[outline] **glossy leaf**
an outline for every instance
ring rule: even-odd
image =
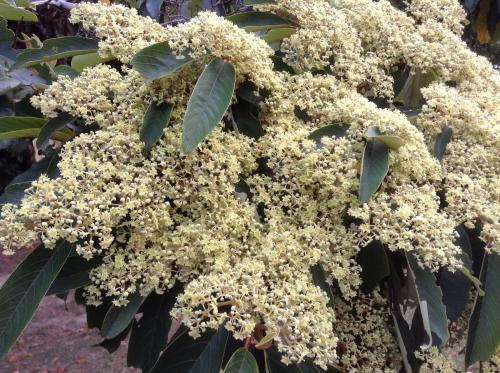
[[[226,17],[226,19],[234,23],[239,27],[244,29],[249,32],[251,32],[269,29],[278,28],[289,27],[291,23],[287,20],[281,17],[271,13],[255,11],[250,11],[252,12],[237,13],[233,15]]]
[[[365,293],[370,293],[379,285],[380,281],[390,275],[389,259],[388,258],[384,247],[379,241],[373,241],[365,247],[361,249],[358,255],[357,260],[362,269],[361,275],[363,280],[361,288]]]
[[[229,333],[222,325],[216,332],[212,331],[205,332],[201,337],[194,339],[188,335],[187,330],[182,333],[170,343],[160,357],[150,373],[176,373],[180,372],[191,373],[220,373]]]
[[[89,53],[85,54],[78,55],[73,57],[71,61],[71,68],[80,73],[86,68],[96,66],[102,63],[106,63],[115,59],[116,58],[112,56],[106,57],[102,57],[97,53]]]
[[[0,4],[0,15],[4,18],[8,20],[14,21],[37,22],[38,20],[36,14],[24,9],[5,4]]]
[[[265,35],[261,36],[262,39],[268,43],[270,43],[277,42],[289,37],[293,34],[295,33],[296,29],[292,27],[286,27],[282,28],[274,28],[268,31]]]
[[[67,65],[59,65],[55,67],[54,68],[54,72],[58,77],[62,75],[68,76],[71,80],[79,76],[79,72],[73,68]]]
[[[421,88],[427,87],[430,84],[438,79],[437,73],[433,71],[426,73],[422,73],[418,71],[414,72],[412,71],[408,77],[402,89],[397,94],[393,101],[401,103],[407,107],[417,107],[421,106],[423,99]]]
[[[340,124],[335,123],[320,128],[313,131],[308,137],[310,139],[315,141],[318,149],[323,147],[321,140],[324,137],[346,137],[348,127]]]
[[[409,273],[413,278],[417,291],[420,308],[425,327],[428,319],[428,326],[431,333],[430,337],[433,345],[441,346],[445,344],[449,337],[446,309],[443,303],[443,296],[440,288],[436,283],[436,279],[433,273],[429,269],[420,267],[417,260],[413,255],[408,254],[407,256],[409,267]]]
[[[33,138],[38,136],[42,127],[44,126],[47,121],[43,118],[31,117],[13,117],[0,117],[0,140],[24,137],[29,137]],[[53,133],[51,137],[56,140],[62,141],[66,141],[70,139],[72,135],[72,131],[57,131]]]
[[[446,308],[447,315],[449,320],[454,321],[459,318],[468,303],[471,282],[464,274],[458,270],[452,272],[445,268],[441,268],[439,275],[439,285],[443,293],[443,302]],[[472,250],[470,240],[467,231],[462,225],[456,228],[459,235],[455,243],[455,244],[461,248],[462,250],[460,257],[465,268],[472,272],[472,264],[471,260]]]
[[[130,297],[129,302],[126,306],[119,307],[112,305],[106,314],[101,329],[101,336],[106,339],[112,339],[116,337],[121,333],[129,326],[138,310],[145,298],[138,293],[135,293]]]
[[[232,355],[225,368],[223,373],[258,373],[258,367],[257,362],[254,356],[247,350],[243,348],[240,348]]]
[[[360,204],[366,203],[376,191],[377,191],[388,172],[389,168],[389,147],[384,143],[375,139],[373,140],[368,140],[364,149],[361,167],[361,171],[359,195]]]
[[[42,48],[32,48],[24,50],[16,59],[15,66],[29,67],[37,64],[38,63],[85,54],[96,52],[98,47],[98,41],[94,39],[72,36],[66,36],[63,37],[44,40]]]
[[[12,61],[17,55],[19,51],[12,48],[14,37],[14,32],[8,28],[8,23],[6,19],[0,16],[0,55]]]
[[[40,150],[46,147],[48,143],[50,138],[54,135],[54,133],[64,128],[76,118],[64,112],[59,114],[56,118],[53,118],[46,122],[40,130],[39,134],[36,141],[36,145]]]
[[[88,260],[84,259],[76,254],[75,256],[70,256],[49,289],[46,295],[61,294],[74,289],[78,289],[87,285],[91,282],[89,274],[91,269],[96,267],[99,263],[96,259]]]
[[[148,152],[161,137],[169,121],[173,106],[172,104],[165,102],[158,105],[152,101],[145,115],[143,125],[140,131],[140,140],[145,143],[145,148]]]
[[[161,42],[147,47],[138,52],[131,60],[133,68],[144,76],[148,80],[153,80],[162,78],[174,73],[183,66],[192,61],[192,58],[187,55],[179,56],[175,55],[169,47],[167,42]]]
[[[40,302],[59,272],[71,252],[71,245],[64,241],[58,244],[54,250],[48,250],[41,247],[35,250],[19,265],[8,279],[0,290],[0,356],[4,356],[19,337],[33,316]]]
[[[323,290],[327,295],[329,300],[328,302],[328,306],[334,308],[334,299],[335,299],[331,285],[327,283],[325,273],[323,268],[319,263],[311,267],[311,272],[313,279],[314,284]]]
[[[449,126],[445,126],[442,131],[438,136],[435,143],[434,148],[434,154],[436,158],[441,162],[443,158],[448,144],[451,140],[452,134],[452,130]]]
[[[142,314],[142,318],[133,321],[127,356],[127,365],[139,368],[147,372],[154,366],[160,354],[166,348],[168,334],[171,324],[171,317],[169,317],[169,313],[175,303],[176,297],[183,288],[178,284],[165,294],[161,295],[155,294],[151,294],[144,302],[141,307]]]
[[[369,127],[367,133],[367,138],[370,139],[375,139],[380,141],[387,145],[390,149],[394,150],[398,150],[404,143],[402,139],[400,137],[391,135],[385,135],[381,134],[377,127]]]
[[[483,297],[477,296],[472,315],[469,321],[469,329],[466,350],[466,366],[469,366],[478,361],[486,361],[497,351],[500,344],[500,261],[500,256],[496,253],[485,254],[480,277],[484,285],[485,294]]]
[[[231,101],[235,86],[235,70],[232,64],[217,57],[206,67],[197,82],[188,103],[187,109],[183,123],[182,143],[184,152],[187,153],[195,149],[221,121]]]

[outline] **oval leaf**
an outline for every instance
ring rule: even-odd
[[[466,351],[466,367],[478,361],[487,361],[498,349],[500,342],[500,260],[500,255],[495,253],[485,254],[481,271],[481,279],[484,285],[485,295],[482,297],[478,296],[469,323],[469,330]]]
[[[134,69],[140,73],[148,80],[160,79],[173,73],[192,60],[187,54],[179,56],[174,54],[170,48],[167,42],[161,42],[147,47],[138,52],[132,59],[131,63]]]
[[[36,145],[40,150],[46,147],[50,138],[52,137],[54,133],[64,128],[76,118],[66,113],[60,113],[57,117],[49,120],[44,125],[40,130],[39,134],[36,141]]]
[[[149,151],[153,146],[161,137],[169,121],[173,106],[170,104],[165,102],[158,105],[152,101],[145,115],[143,125],[140,131],[140,140],[144,142],[146,150]]]
[[[389,260],[384,247],[379,241],[372,241],[371,243],[361,249],[357,257],[357,260],[362,269],[361,275],[362,277],[362,284],[361,288],[363,292],[370,293],[378,286],[381,280],[389,276],[390,274]]]
[[[436,283],[436,278],[430,269],[422,268],[418,263],[416,259],[413,255],[407,255],[409,267],[409,273],[413,278],[418,296],[422,317],[424,320],[424,325],[428,324],[431,333],[430,337],[432,341],[433,345],[441,346],[445,344],[449,337],[446,309],[443,303],[443,295],[440,288]]]
[[[43,118],[31,117],[15,117],[0,117],[0,140],[15,138],[29,137],[33,138],[38,136],[42,127],[44,126],[47,121]],[[68,141],[72,136],[72,131],[55,131],[51,137],[60,141]]]
[[[434,154],[436,158],[441,162],[443,158],[448,144],[451,140],[452,133],[452,129],[450,127],[446,126],[445,126],[442,131],[440,135],[439,134],[437,138],[434,147]]]
[[[189,100],[183,124],[182,143],[184,152],[187,153],[195,149],[197,145],[203,141],[222,119],[231,101],[235,86],[235,70],[232,64],[217,57],[206,67],[197,82]]]
[[[250,11],[252,12],[239,13],[226,17],[226,19],[234,23],[239,27],[244,29],[249,32],[251,32],[269,29],[278,28],[288,27],[291,23],[287,20],[281,17],[271,13],[255,11]]]
[[[138,293],[136,293],[131,296],[127,305],[122,307],[112,306],[111,307],[106,314],[101,329],[101,336],[106,339],[113,339],[126,329],[134,318],[134,317],[145,298]]]
[[[71,79],[73,80],[75,78],[79,76],[79,72],[73,68],[67,65],[58,65],[53,69],[58,78],[59,76],[63,75],[67,76]]]
[[[40,247],[32,252],[15,270],[0,290],[0,357],[5,355],[21,334],[33,316],[40,302],[66,261],[71,251],[71,245],[63,240],[58,244],[54,250],[50,250]]]
[[[74,56],[71,61],[71,67],[75,70],[80,73],[86,68],[96,66],[102,63],[105,63],[113,60],[116,58],[113,56],[106,57],[102,57],[97,53],[88,53]]]
[[[59,274],[52,284],[46,295],[59,294],[63,294],[68,292],[73,289],[77,289],[87,285],[91,282],[89,274],[90,274],[90,270],[98,266],[99,262],[98,260],[94,259],[88,261],[79,256],[70,256],[61,270]]]
[[[315,130],[310,134],[308,138],[315,141],[319,146],[321,143],[321,138],[326,137],[345,137],[347,133],[347,127],[336,123],[335,124],[331,124],[320,128]]]
[[[24,9],[15,7],[5,4],[0,4],[0,13],[2,17],[8,20],[14,21],[37,22],[38,20],[36,14]]]
[[[386,144],[390,149],[397,150],[404,144],[403,140],[399,137],[397,136],[385,135],[381,134],[377,127],[369,127],[367,133],[367,138],[370,139],[376,139]]]
[[[384,143],[378,140],[370,140],[366,143],[363,155],[361,169],[359,196],[360,203],[363,204],[367,202],[380,186],[388,171],[389,167],[389,147]]]
[[[231,357],[226,366],[223,373],[258,373],[258,366],[254,356],[247,350],[243,348],[239,348]]]
[[[32,48],[24,50],[16,59],[15,66],[28,67],[35,65],[38,63],[85,54],[97,51],[98,45],[98,41],[94,39],[72,36],[68,36],[44,40],[42,48]]]
[[[268,43],[270,43],[277,42],[289,37],[293,34],[295,33],[296,29],[292,27],[286,27],[282,28],[275,28],[268,31],[265,35],[261,36],[262,39]]]
[[[189,336],[186,330],[182,333],[170,343],[162,354],[153,368],[149,373],[177,373],[181,372],[192,373],[220,373],[229,333],[222,325],[216,332],[212,331],[206,332],[196,340]]]

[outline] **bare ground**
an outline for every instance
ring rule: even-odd
[[[66,306],[64,301],[54,296],[45,297],[31,322],[18,342],[11,350],[7,356],[0,360],[0,372],[5,373],[124,373],[140,372],[139,370],[127,368],[126,363],[127,342],[123,342],[119,349],[111,355],[103,348],[93,346],[102,341],[96,329],[89,330],[87,327],[84,307],[76,304],[74,300],[73,294],[69,294]],[[28,250],[11,257],[0,256],[0,284],[3,284],[18,263],[28,254]]]

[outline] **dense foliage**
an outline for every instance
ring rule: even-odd
[[[486,58],[474,54],[462,39],[466,12],[456,0],[373,1],[369,0],[275,0],[225,4],[218,13],[201,11],[188,22],[163,22],[165,13],[146,18],[124,5],[82,3],[72,9],[70,19],[81,35],[28,41],[33,48],[12,49],[14,34],[0,17],[0,46],[5,72],[12,80],[16,95],[8,94],[13,106],[23,101],[30,114],[0,117],[0,139],[36,137],[35,147],[45,156],[7,186],[1,198],[0,243],[6,256],[24,247],[36,247],[0,290],[0,353],[5,354],[19,336],[44,294],[61,294],[75,288],[78,300],[86,304],[89,326],[100,328],[104,346],[112,352],[130,333],[128,363],[147,372],[227,372],[392,371],[455,372],[481,361],[485,370],[498,370],[500,280],[500,75]],[[463,343],[467,343],[460,362],[449,357]],[[51,63],[71,58],[71,66]]]

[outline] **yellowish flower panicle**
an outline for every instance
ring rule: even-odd
[[[370,294],[361,296],[355,301],[348,302],[341,300],[336,301],[336,317],[334,329],[339,338],[338,349],[340,367],[347,372],[367,372],[395,373],[401,370],[401,358],[396,352],[398,347],[389,327],[391,316],[387,301],[377,289]]]
[[[462,34],[465,23],[466,13],[464,9],[458,1],[454,0],[442,0],[438,1],[432,0],[407,0],[408,8],[406,9],[418,22],[422,22],[424,23],[430,20],[441,22],[445,27],[460,36]]]
[[[500,74],[483,58],[472,53],[460,38],[463,11],[455,0],[412,0],[404,10],[396,9],[388,0],[278,0],[269,10],[292,19],[297,31],[282,43],[285,61],[296,74],[274,71],[271,49],[262,39],[207,11],[181,25],[164,27],[124,6],[81,3],[73,9],[71,19],[99,37],[99,55],[116,57],[123,64],[120,71],[105,65],[88,68],[74,80],[62,76],[31,102],[51,119],[63,111],[99,128],[68,141],[61,150],[60,177],[53,181],[44,175],[32,184],[20,206],[6,205],[1,208],[0,244],[7,254],[40,239],[50,249],[61,237],[76,244],[77,253],[87,259],[99,256],[103,263],[91,272],[92,285],[86,288],[87,303],[96,305],[109,296],[117,306],[126,305],[131,294],[166,293],[177,281],[185,284],[171,315],[180,318],[194,336],[223,324],[238,339],[246,339],[260,324],[276,335],[274,342],[286,363],[310,360],[321,367],[336,364],[349,371],[397,371],[396,344],[386,326],[388,307],[378,291],[364,296],[360,291],[362,269],[355,259],[361,249],[375,239],[391,250],[414,254],[424,267],[436,270],[443,266],[453,269],[460,267],[454,227],[482,223],[481,237],[490,251],[500,252],[500,183],[499,172]],[[196,150],[186,155],[181,152],[182,123],[191,92],[206,63],[215,55],[233,63],[238,84],[248,79],[262,91],[259,119],[266,133],[256,140],[218,126]],[[358,200],[361,161],[369,127],[377,127],[383,134],[401,137],[404,146],[390,152],[390,169],[380,188],[363,207]],[[393,67],[404,65],[411,71],[434,73],[439,79],[421,91],[426,101],[421,114],[412,123],[392,105]],[[158,42],[167,42],[175,53],[189,52],[196,60],[169,76],[149,83],[129,66],[132,58],[140,49]],[[170,121],[163,135],[148,154],[138,136],[148,105],[164,101],[173,105]],[[320,263],[328,281],[340,291],[334,310],[328,306],[328,296],[314,284],[310,269]],[[454,132],[441,162],[434,158],[434,142],[446,125]],[[345,136],[325,137],[317,142],[308,137],[314,131],[332,123],[345,128]],[[446,366],[435,350],[423,352],[429,368]],[[235,185],[243,178],[249,185],[251,193],[235,193]],[[380,108],[371,100],[386,97],[389,108]]]

